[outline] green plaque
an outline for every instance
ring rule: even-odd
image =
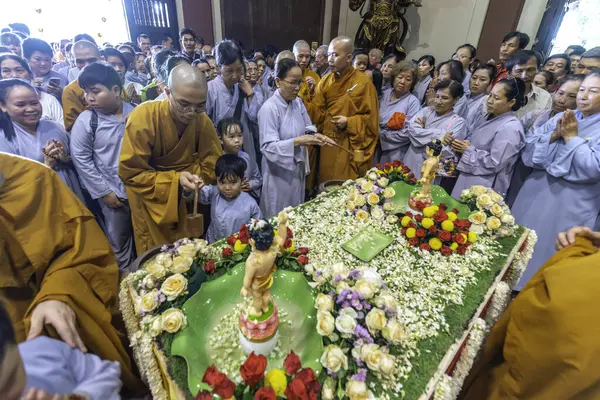
[[[389,245],[394,241],[394,239],[379,232],[368,230],[364,230],[342,245],[342,248],[355,256],[365,262],[369,262]]]

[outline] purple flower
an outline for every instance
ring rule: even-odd
[[[357,319],[358,318],[359,319],[363,319],[365,318],[365,314],[362,311],[357,313],[358,315]]]
[[[167,245],[163,245],[160,250],[162,251],[160,252],[165,252],[169,250],[169,247]]]
[[[320,269],[316,271],[316,276],[319,277],[321,276],[323,272],[322,273],[322,269],[321,271]]]
[[[348,308],[352,307],[349,305],[351,304],[346,301],[345,300],[342,304],[342,308]]]
[[[350,278],[354,278],[355,279],[360,278],[361,274],[361,271],[359,270],[354,270],[350,272],[349,275]]]
[[[327,373],[328,375],[335,379],[337,378],[337,374],[336,373],[331,371],[328,368]]]
[[[342,275],[337,274],[337,276],[336,274],[333,280],[333,283],[336,284],[343,280],[344,279],[340,276]]]
[[[363,368],[358,370],[357,374],[353,375],[352,378],[353,379],[357,381],[364,382],[366,381],[367,374],[367,370]]]

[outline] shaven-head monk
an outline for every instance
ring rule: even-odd
[[[110,322],[120,320],[117,297],[119,272],[115,258],[108,242],[93,216],[53,170],[38,162],[0,152],[0,241],[2,245],[0,252],[0,298],[12,320],[18,343],[41,336],[48,336],[64,341],[73,348],[96,354],[103,359],[119,362],[125,390],[129,396],[142,395],[146,390],[134,371],[134,367],[122,342],[123,336]],[[3,391],[2,398],[7,398]]]
[[[207,86],[205,74],[188,64],[181,64],[171,71],[166,91],[168,98],[161,101],[146,102],[135,108],[128,118],[120,156],[119,175],[124,183],[130,203],[136,248],[139,255],[156,246],[171,243],[186,236],[184,221],[188,212],[183,195],[189,195],[202,180],[207,184],[215,184],[214,171],[216,160],[223,152],[213,124],[205,113]]]
[[[364,161],[357,161],[346,152],[336,147],[321,147],[319,161],[318,176],[318,183],[333,179],[340,180],[355,179],[370,167],[378,138],[378,100],[376,90],[371,80],[364,74],[355,70],[352,66],[353,40],[348,37],[341,36],[336,38],[330,43],[328,51],[328,60],[331,73],[322,78],[318,84],[314,96],[307,106],[312,122],[316,124],[319,132],[334,139],[337,143],[352,152],[359,150]]]
[[[63,113],[65,129],[69,132],[79,115],[85,110],[89,108],[85,100],[85,91],[78,85],[77,76],[75,76],[75,80],[65,87],[63,92],[62,99]],[[95,62],[101,59],[101,55],[97,46],[93,43],[86,40],[79,40],[73,45],[72,50],[75,60],[76,67],[80,71],[87,65]]]
[[[314,94],[314,92],[316,85],[320,80],[320,76],[309,68],[311,55],[311,49],[307,41],[299,40],[293,45],[293,52],[296,60],[302,70],[302,83],[298,95],[305,103],[311,99]]]

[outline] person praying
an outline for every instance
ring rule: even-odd
[[[309,43],[303,40],[298,40],[293,47],[293,51],[296,61],[302,70],[302,82],[299,93],[300,98],[306,103],[314,95],[314,91],[320,79],[319,75],[310,69],[309,66],[311,54],[311,49]]]
[[[390,76],[393,86],[384,90],[379,102],[380,149],[381,155],[373,161],[383,164],[392,162],[396,160],[403,161],[407,150],[410,145],[408,136],[409,122],[421,110],[420,101],[410,92],[415,84],[417,75],[414,65],[408,62],[402,61],[395,65]]]
[[[135,104],[141,103],[140,93],[143,88],[141,84],[133,82],[127,82],[125,78],[127,70],[127,61],[123,53],[113,48],[107,48],[103,50],[103,57],[107,64],[108,64],[114,68],[121,80],[123,89],[120,93],[124,101]]]
[[[456,168],[459,174],[456,184],[452,192],[452,197],[460,199],[462,191],[474,185],[479,185],[493,189],[504,197],[509,189],[510,181],[520,152],[524,145],[525,137],[522,124],[515,114],[525,103],[525,84],[520,78],[511,78],[502,80],[493,87],[487,102],[487,112],[482,112],[469,122],[468,133],[466,140],[455,139],[451,141],[451,148],[457,153],[462,154]]]
[[[518,118],[522,118],[526,114],[531,111],[541,109],[546,110],[552,108],[552,97],[548,92],[533,85],[533,81],[538,70],[540,62],[534,52],[529,50],[524,50],[513,55],[505,64],[510,76],[522,79],[525,83],[525,89],[526,103],[518,110],[516,114]]]
[[[186,202],[182,195],[194,191],[201,182],[208,184],[215,183],[214,169],[216,160],[222,153],[221,145],[213,124],[205,112],[207,93],[207,86],[204,74],[190,65],[182,64],[172,70],[165,90],[168,98],[161,101],[145,102],[135,108],[130,114],[126,124],[119,162],[119,176],[123,182],[130,203],[137,254],[141,254],[157,246],[171,243],[186,236],[184,221],[187,215]]]
[[[320,78],[322,78],[331,71],[329,67],[327,54],[328,50],[328,45],[322,45],[317,48],[315,56],[315,67],[314,72],[318,74]]]
[[[470,93],[464,97],[466,98],[467,115],[465,119],[467,123],[472,120],[477,113],[484,112],[487,108],[488,93],[491,88],[491,84],[496,74],[496,67],[491,64],[483,64],[474,69],[470,81]]]
[[[12,78],[0,81],[0,151],[28,158],[44,164],[58,174],[65,183],[82,202],[85,200],[80,186],[78,177],[71,161],[69,146],[70,137],[61,125],[52,121],[42,119],[42,107],[37,93],[34,87],[26,80]]]
[[[310,118],[317,127],[317,131],[332,139],[345,150],[335,146],[322,147],[318,159],[319,169],[312,172],[317,174],[318,184],[333,179],[340,180],[355,179],[363,174],[370,168],[379,137],[379,117],[377,91],[370,78],[352,67],[352,55],[354,48],[352,39],[345,36],[336,37],[330,44],[328,51],[331,73],[325,76],[319,83],[313,98],[307,107]]]
[[[418,80],[415,85],[413,93],[417,98],[421,105],[425,99],[425,95],[434,76],[435,72],[435,58],[430,55],[425,55],[417,60],[418,71],[417,69]]]
[[[92,109],[82,112],[77,119],[71,131],[71,141],[70,146],[73,162],[83,186],[87,189],[92,199],[98,200],[106,227],[105,232],[116,258],[121,271],[128,271],[136,257],[131,220],[131,212],[124,185],[118,175],[119,157],[125,129],[125,122],[134,107],[120,98],[123,85],[120,75],[110,66],[99,63],[93,63],[83,69],[78,78],[79,85],[85,92],[86,98]]]
[[[464,88],[460,82],[452,80],[443,80],[435,86],[436,95],[434,107],[427,107],[422,109],[408,121],[407,138],[409,143],[405,156],[401,159],[407,167],[409,167],[417,180],[421,178],[421,168],[424,162],[428,157],[426,149],[429,143],[435,140],[440,140],[443,145],[440,160],[457,159],[456,155],[451,146],[453,140],[464,140],[467,135],[467,125],[465,119],[454,112],[454,107],[464,93]]]
[[[539,238],[532,257],[516,288],[520,290],[553,253],[554,239],[559,232],[567,230],[572,225],[584,226],[593,228],[600,211],[600,139],[600,72],[594,71],[585,78],[578,91],[575,110],[567,110],[553,117],[545,124],[533,130],[528,136],[522,159],[525,165],[533,169],[517,195],[512,211],[517,223],[535,230]]]
[[[188,59],[190,64],[195,60],[201,56],[196,51],[196,42],[197,38],[196,34],[192,29],[188,28],[184,28],[180,31],[179,35],[181,50],[181,54]]]
[[[492,86],[498,83],[502,79],[510,75],[510,70],[506,68],[505,63],[518,52],[525,49],[531,40],[528,35],[522,32],[514,31],[516,32],[511,32],[504,36],[499,53],[499,61],[497,64],[493,59],[487,62],[496,65],[498,73],[493,82]]]
[[[135,365],[129,357],[124,332],[119,332],[112,322],[121,320],[118,304],[119,276],[117,264],[108,242],[91,213],[64,183],[58,174],[40,163],[0,151],[0,230],[5,241],[3,248],[4,260],[0,265],[0,297],[12,321],[17,342],[29,348],[45,342],[44,352],[60,345],[49,338],[58,339],[67,343],[62,348],[97,355],[102,360],[117,361],[124,387],[123,395],[127,398],[144,396],[148,391],[137,374]],[[44,377],[57,384],[64,375],[58,375],[59,364],[52,364],[53,369]],[[39,355],[34,359],[38,363],[52,359]],[[79,364],[71,362],[62,368],[75,367]],[[86,374],[88,370],[78,370],[77,373]],[[97,373],[94,378],[100,378],[101,374]],[[5,371],[4,364],[0,370]]]
[[[303,102],[298,96],[300,85],[302,81],[302,70],[296,61],[289,59],[283,59],[276,63],[275,76],[275,82],[277,89],[272,97],[267,100],[261,108],[258,114],[258,118],[260,137],[260,146],[263,157],[262,162],[263,186],[260,203],[263,216],[268,217],[276,215],[286,207],[294,207],[304,202],[305,196],[305,181],[309,170],[307,146],[320,146],[334,143],[331,139],[319,133],[314,134],[307,130],[312,124]]]
[[[69,84],[67,77],[57,72],[51,70],[53,53],[52,49],[48,43],[40,39],[32,38],[28,38],[24,40],[22,45],[24,58],[26,59],[33,73],[33,85],[37,88],[50,94],[60,101],[64,87]]]
[[[22,79],[31,83],[33,77],[33,73],[25,60],[14,54],[0,54],[0,79],[9,79],[13,78]],[[43,91],[36,89],[42,109],[42,114],[41,119],[53,121],[64,127],[63,114],[63,110],[59,101],[53,96]]]

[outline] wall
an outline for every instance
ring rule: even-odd
[[[176,0],[177,13],[177,17],[179,28],[188,27],[195,31],[198,36],[203,38],[206,44],[213,44],[215,39],[213,25],[213,13],[211,0]]]
[[[529,35],[531,39],[529,47],[530,49],[533,45],[537,34],[538,29],[543,17],[546,6],[546,1],[536,0],[526,0],[519,22],[517,30]]]

